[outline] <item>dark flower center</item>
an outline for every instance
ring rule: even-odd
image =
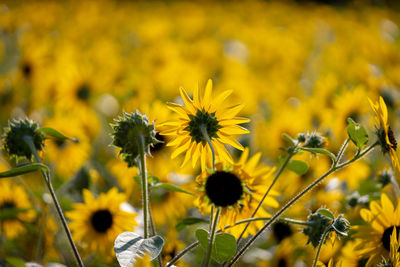
[[[205,127],[205,128],[210,139],[217,137],[217,133],[220,128],[222,128],[218,123],[216,116],[215,118],[215,113],[209,113],[204,110],[197,110],[196,116],[188,115],[190,119],[189,125],[183,130],[187,130],[192,138],[192,141],[196,141],[197,144],[201,142],[204,146],[207,141],[202,134],[201,127]]]
[[[397,148],[397,142],[394,136],[394,134],[389,125],[388,130],[388,138],[391,144],[391,146],[395,151]]]
[[[84,83],[85,84],[80,85],[77,90],[76,93],[77,98],[83,101],[87,101],[89,99],[90,95],[90,86],[88,84]]]
[[[205,189],[207,195],[211,202],[217,206],[226,207],[235,204],[241,197],[243,193],[243,188],[240,180],[235,174],[228,172],[222,171],[218,171],[213,174],[209,176],[206,182]]]
[[[67,143],[65,140],[59,139],[55,139],[54,142],[59,149],[62,149],[66,147]]]
[[[277,265],[279,267],[287,267],[288,265],[288,264],[285,258],[280,258]]]
[[[24,62],[21,67],[22,68],[22,72],[25,78],[29,79],[31,76],[33,71],[32,66],[29,62]]]
[[[384,247],[387,251],[390,251],[390,238],[392,234],[394,227],[395,226],[391,226],[391,227],[385,229],[384,234],[383,232],[382,238],[381,240]],[[397,238],[399,237],[400,226],[396,226]]]
[[[3,202],[0,206],[0,211],[3,210],[12,209],[16,208],[16,206],[14,202],[12,201],[7,201]]]
[[[273,233],[276,239],[280,242],[287,237],[291,236],[293,233],[293,232],[288,224],[280,222],[278,222],[273,225]]]
[[[105,209],[101,209],[103,210],[98,210],[91,215],[90,221],[94,229],[99,233],[105,233],[112,226],[113,222],[113,217],[109,210]]]
[[[162,142],[154,144],[151,146],[150,147],[150,152],[153,153],[151,154],[156,153],[162,150],[165,146],[165,137],[162,135],[161,135],[157,132],[155,136],[156,139]]]

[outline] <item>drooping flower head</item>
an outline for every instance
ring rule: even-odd
[[[179,114],[178,120],[170,120],[162,124],[163,129],[161,135],[169,135],[173,140],[166,145],[177,147],[170,157],[175,158],[182,153],[186,153],[182,166],[186,164],[191,159],[194,167],[200,157],[202,170],[212,165],[211,149],[203,132],[207,134],[215,151],[216,161],[227,161],[232,163],[234,162],[223,144],[228,144],[242,151],[243,147],[235,138],[236,135],[249,133],[250,131],[236,124],[247,123],[249,119],[236,116],[244,106],[241,104],[228,107],[223,106],[224,101],[233,91],[226,91],[214,98],[212,96],[212,81],[209,79],[204,92],[202,95],[198,87],[194,90],[193,101],[184,89],[180,87],[180,93],[185,106],[173,103],[168,103],[168,107]]]
[[[137,166],[137,159],[140,154],[141,146],[140,142],[143,142],[144,149],[146,153],[150,155],[150,147],[160,142],[156,138],[156,133],[154,127],[154,123],[150,124],[146,116],[141,114],[137,109],[135,113],[128,113],[124,112],[122,116],[115,120],[115,124],[111,125],[114,131],[112,135],[114,140],[112,144],[122,149],[118,154],[122,154],[123,158],[127,162],[129,167],[133,166]]]
[[[389,153],[392,163],[394,169],[400,172],[400,166],[398,157],[396,152],[397,148],[397,142],[394,136],[394,134],[391,128],[388,124],[388,113],[386,105],[382,97],[380,97],[379,102],[374,103],[369,99],[370,104],[376,115],[376,120],[379,126],[376,127],[376,133],[378,137],[378,140],[381,146],[383,154]]]
[[[18,158],[25,157],[29,160],[32,158],[32,152],[30,148],[27,144],[25,140],[26,136],[27,137],[31,138],[33,144],[38,151],[43,150],[45,137],[43,133],[39,129],[38,124],[28,119],[22,120],[14,120],[9,122],[9,126],[5,129],[5,133],[3,137],[4,147],[10,156]]]
[[[218,226],[223,230],[226,225],[234,225],[237,221],[250,218],[267,189],[265,185],[269,183],[275,168],[259,165],[261,154],[257,153],[249,159],[249,151],[246,147],[238,163],[232,164],[225,162],[216,164],[216,170],[210,173],[204,170],[196,179],[198,186],[198,196],[195,201],[195,204],[203,214],[210,211],[211,204],[222,208],[220,220]],[[277,208],[278,202],[272,197],[277,195],[277,192],[271,191],[261,207],[258,211],[255,217],[267,217],[271,215],[266,211],[267,206]],[[264,221],[256,221],[249,225],[248,229],[243,236],[245,237],[254,233],[264,225]],[[245,224],[240,224],[236,226],[228,229],[227,231],[238,237],[245,227]]]
[[[92,252],[99,252],[112,255],[114,241],[119,234],[125,231],[133,231],[133,229],[137,224],[135,220],[136,214],[132,212],[128,212],[122,209],[121,205],[126,201],[126,197],[123,193],[119,193],[116,188],[113,188],[106,193],[103,193],[96,199],[89,190],[83,190],[84,203],[76,203],[73,210],[66,213],[67,217],[72,221],[69,225],[75,241],[80,243],[83,247]]]

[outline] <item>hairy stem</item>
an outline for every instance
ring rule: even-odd
[[[206,253],[203,262],[202,267],[206,267],[210,266],[211,261],[211,257],[212,249],[214,242],[216,230],[218,223],[221,211],[221,208],[219,207],[216,208],[216,213],[213,220],[212,224],[212,228],[210,233],[209,240]]]
[[[45,180],[57,212],[61,220],[62,224],[67,236],[69,242],[72,248],[75,257],[77,262],[80,267],[83,267],[84,265],[77,248],[72,238],[72,235],[69,228],[61,207],[56,195],[53,187],[51,181],[49,173],[42,170],[41,172]],[[29,147],[35,158],[38,163],[41,163],[41,159],[33,143],[32,137],[30,136],[24,136],[23,139],[25,142]]]
[[[283,164],[280,168],[279,170],[276,174],[271,184],[268,188],[264,195],[258,204],[256,208],[253,212],[251,216],[251,218],[254,218],[259,209],[272,188],[287,165],[295,153],[295,149],[297,146],[297,144],[296,144],[292,152],[290,152]],[[249,221],[241,233],[237,240],[237,244],[239,244],[239,243],[250,224],[252,222],[250,221]]]
[[[314,260],[313,267],[316,267],[316,265],[318,261],[319,256],[322,246],[325,242],[325,241],[329,234],[331,229],[331,226],[328,226],[323,233],[323,234],[319,243],[315,258]]]
[[[139,141],[140,149],[139,153],[140,159],[140,166],[142,194],[143,215],[144,225],[144,237],[146,240],[149,236],[149,217],[148,219],[149,211],[149,202],[148,189],[147,172],[146,167],[145,148],[144,139],[143,135],[140,135]]]

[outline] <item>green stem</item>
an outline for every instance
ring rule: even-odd
[[[335,163],[337,164],[340,160],[344,152],[345,151],[350,140],[350,138],[347,138],[343,145],[341,147],[337,155]]]
[[[209,145],[212,152],[212,168],[215,169],[215,152],[213,146],[211,142],[211,140],[208,134],[206,126],[203,123],[201,126],[200,124],[200,129],[203,136],[206,140],[208,144]]]
[[[62,224],[67,236],[69,242],[72,248],[75,257],[77,262],[80,267],[83,267],[84,265],[77,248],[72,238],[72,235],[70,231],[66,220],[64,216],[63,212],[56,195],[50,179],[49,173],[42,170],[41,172],[45,180],[57,212],[61,220]],[[30,136],[24,136],[23,139],[25,142],[29,147],[35,158],[38,163],[41,163],[41,159],[33,143],[32,137]]]
[[[216,230],[218,223],[221,211],[221,209],[222,208],[218,207],[216,209],[216,215],[215,213],[214,219],[212,223],[212,228],[210,233],[208,245],[204,260],[203,261],[202,267],[206,267],[210,266],[211,261],[211,257],[212,249],[214,242]]]
[[[148,220],[149,208],[148,184],[147,177],[146,163],[145,154],[145,148],[144,139],[143,135],[140,135],[139,142],[140,150],[139,148],[140,160],[141,184],[142,190],[142,201],[143,207],[144,229],[144,237],[145,239],[149,237],[149,218]]]
[[[199,241],[196,241],[178,253],[171,261],[167,263],[165,267],[170,267],[188,252],[199,245]]]
[[[244,253],[255,241],[261,233],[277,220],[279,216],[283,213],[308,192],[321,182],[328,176],[332,173],[344,167],[361,158],[373,149],[379,143],[376,142],[361,153],[357,153],[354,158],[337,166],[337,162],[334,162],[331,168],[327,172],[317,179],[289,201],[277,212],[273,215],[269,221],[246,243],[230,262],[231,263],[227,266],[231,266],[237,262],[238,260]]]
[[[254,211],[251,216],[251,218],[255,218],[254,217],[258,211],[265,199],[283,171],[295,153],[295,150],[297,146],[297,143],[292,151],[290,152],[285,161],[276,174],[274,178],[274,179],[262,198],[258,205]],[[243,236],[245,232],[249,226],[251,222],[252,221],[249,221],[241,233],[237,240],[237,243],[238,245]]]
[[[318,261],[319,256],[322,246],[325,242],[325,241],[331,230],[331,226],[330,226],[326,228],[323,234],[319,243],[315,258],[314,260],[313,267],[316,267],[316,265]]]

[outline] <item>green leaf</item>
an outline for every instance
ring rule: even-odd
[[[8,264],[10,264],[10,266],[15,267],[24,267],[26,266],[24,261],[22,259],[14,257],[9,257],[5,258],[5,259]]]
[[[152,186],[156,185],[156,184],[160,183],[160,179],[158,177],[154,176],[149,176],[147,177],[148,181],[148,184]]]
[[[207,250],[208,242],[208,231],[207,231],[203,229],[197,229],[195,233],[196,237],[199,242],[201,246],[205,251]]]
[[[215,240],[213,246],[211,255],[212,259],[213,259],[219,263],[223,263],[224,261],[228,260],[233,257],[236,251],[236,240],[234,236],[228,233],[220,233],[215,236]],[[195,234],[199,242],[201,247],[206,251],[208,246],[208,237],[209,233],[203,229],[198,229]]]
[[[362,126],[358,123],[354,122],[350,117],[347,120],[348,123],[347,130],[349,137],[352,141],[359,149],[361,151],[368,142],[368,135],[366,131],[363,126]]]
[[[180,188],[177,186],[171,184],[163,183],[159,183],[152,186],[152,189],[158,188],[162,188],[170,191],[174,191],[188,194],[194,196],[194,194],[185,190]]]
[[[212,253],[212,258],[216,260],[220,264],[230,259],[235,255],[236,251],[236,240],[234,236],[228,233],[224,233],[224,234],[221,233],[216,235]]]
[[[49,127],[44,127],[40,128],[40,131],[49,136],[51,136],[61,140],[70,140],[70,141],[78,143],[80,141],[76,138],[66,137],[68,136],[66,136],[54,129]]]
[[[184,229],[186,226],[195,224],[200,223],[208,223],[209,221],[203,218],[189,217],[181,220],[175,227],[178,232]]]
[[[16,176],[32,172],[40,170],[43,170],[49,172],[49,168],[45,165],[40,163],[28,163],[30,164],[25,164],[17,166],[14,168],[10,170],[3,172],[0,173],[0,178],[3,178]]]
[[[305,174],[308,170],[309,167],[307,163],[303,161],[297,160],[292,160],[288,163],[287,168],[290,170],[294,172],[299,175],[301,175]]]
[[[303,147],[299,147],[298,149],[312,153],[321,154],[329,156],[333,160],[335,161],[336,160],[336,156],[331,152],[325,149],[321,148],[311,148]]]
[[[149,253],[151,261],[152,260],[156,259],[161,252],[164,244],[164,239],[158,235],[146,239],[132,232],[124,232],[117,237],[114,244],[114,248],[116,255],[118,261],[121,267],[131,267],[135,262],[137,258],[140,258]]]
[[[282,137],[289,145],[290,146],[294,146],[295,144],[294,139],[289,136],[288,134],[284,133],[283,132]]]
[[[332,212],[327,209],[326,209],[321,208],[317,210],[318,213],[333,220],[335,219],[333,214],[332,213]]]

